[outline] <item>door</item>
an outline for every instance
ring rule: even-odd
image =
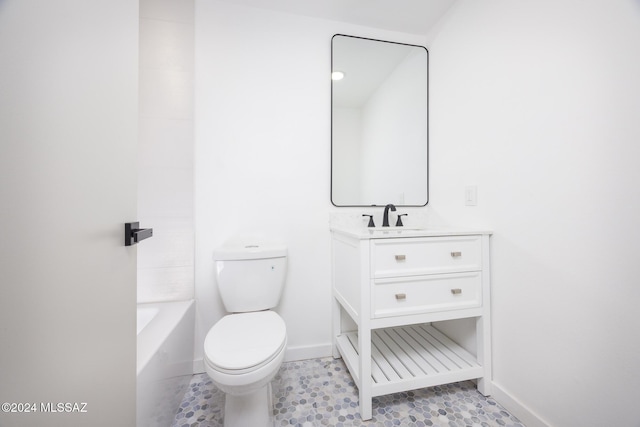
[[[0,413],[0,426],[135,426],[135,358],[136,246],[124,247],[124,222],[136,220],[137,67],[138,55],[138,2],[127,0],[58,0],[54,2],[37,0],[0,0],[0,403],[7,402]]]

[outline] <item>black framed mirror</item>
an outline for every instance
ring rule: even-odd
[[[428,202],[428,52],[425,47],[346,35],[337,34],[332,37],[331,129],[331,201],[336,206],[383,206],[389,203],[399,206],[425,206]]]

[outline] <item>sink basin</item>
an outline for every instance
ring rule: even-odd
[[[388,227],[384,227],[366,228],[372,234],[400,234],[405,231],[415,231],[422,230],[425,228],[419,227],[403,226],[401,227],[392,226]]]
[[[377,230],[381,231],[390,230],[417,230],[424,229],[423,227],[403,226],[394,226],[384,227],[378,226],[380,227],[368,228],[371,230]]]

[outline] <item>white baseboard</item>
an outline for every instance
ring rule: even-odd
[[[326,344],[307,346],[288,347],[285,352],[285,356],[284,361],[286,362],[310,359],[328,357],[332,356],[332,346],[330,342]],[[205,373],[204,363],[203,359],[198,359],[193,361],[193,374]]]
[[[285,353],[285,362],[302,360],[328,357],[332,356],[332,346],[331,342],[326,344],[305,346],[288,347]]]
[[[492,382],[492,392],[491,397],[511,413],[517,417],[526,427],[551,427],[551,425],[545,421],[537,414],[513,396],[502,387],[494,382]]]
[[[193,365],[193,374],[197,374],[204,373],[205,371],[204,363],[203,359],[197,359],[199,360],[194,360]]]

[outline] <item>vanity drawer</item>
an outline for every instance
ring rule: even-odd
[[[372,293],[372,317],[376,318],[423,313],[445,310],[481,307],[482,303],[482,287],[481,272],[467,272],[469,273],[442,274],[400,279],[383,279],[375,280]]]
[[[371,275],[375,278],[456,272],[481,270],[481,236],[451,236],[449,237],[411,238],[395,239],[378,239],[372,241]]]

